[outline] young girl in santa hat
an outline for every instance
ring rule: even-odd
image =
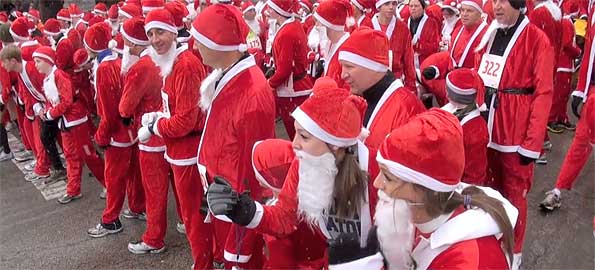
[[[327,264],[326,254],[327,242],[348,237],[358,244],[365,242],[372,223],[366,170],[368,158],[367,149],[359,141],[362,125],[363,113],[367,106],[363,98],[350,94],[347,90],[339,88],[332,79],[325,77],[318,80],[314,86],[313,94],[291,114],[295,120],[296,135],[292,145],[297,157],[292,163],[275,205],[264,205],[254,201],[246,194],[237,194],[225,179],[215,176],[215,182],[208,187],[207,198],[210,211],[215,215],[225,215],[235,223],[256,230],[261,233],[291,240],[293,251],[293,265],[285,265],[286,269],[320,269]]]

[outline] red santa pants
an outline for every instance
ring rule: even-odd
[[[88,126],[85,122],[81,124],[67,128],[67,130],[61,132],[63,150],[67,164],[67,176],[68,180],[67,185],[67,195],[75,196],[81,193],[81,176],[84,162],[98,181],[105,187],[104,176],[104,162],[97,154],[93,144],[91,141]]]
[[[567,107],[570,94],[572,90],[571,87],[572,73],[568,72],[556,72],[554,80],[554,89],[553,94],[552,105],[550,111],[548,122],[553,122],[562,121],[564,122],[568,120],[567,111]]]
[[[29,142],[32,142],[32,148],[36,158],[36,164],[34,170],[35,173],[39,175],[48,175],[49,173],[50,161],[44,146],[41,140],[41,129],[40,122],[39,118],[35,118],[35,121],[25,120],[26,123],[30,124],[31,131],[30,133]]]
[[[21,140],[25,149],[28,150],[32,150],[32,145],[29,141],[29,136],[26,134],[28,134],[25,129],[25,124],[23,123],[29,120],[27,119],[26,119],[24,111],[20,108],[22,107],[18,105],[16,107],[17,114],[17,118],[16,116],[19,131],[21,135]]]
[[[262,235],[253,230],[234,224],[230,224],[225,243],[224,257],[225,261],[225,269],[231,269],[235,266],[241,269],[262,269],[264,264],[264,257],[263,248],[264,242]],[[213,223],[215,227],[219,227],[217,223]],[[216,221],[223,222],[218,220]]]
[[[197,165],[181,166],[171,164],[173,174],[182,214],[182,218],[186,229],[186,236],[190,244],[192,254],[195,264],[194,269],[210,269],[213,267],[212,262],[212,229],[210,225],[204,223],[204,217],[200,212],[200,207],[204,191],[199,176]]]
[[[290,140],[294,138],[295,133],[294,120],[292,116],[291,118],[291,113],[308,98],[308,95],[304,96],[294,97],[276,97],[277,116],[281,118],[285,127],[285,128]]]
[[[268,235],[263,235],[268,252],[268,257],[263,269],[271,270],[286,269],[296,269],[297,263],[295,259],[295,245],[290,237],[285,237],[279,238],[274,236]]]
[[[571,189],[580,172],[591,155],[593,147],[592,144],[595,144],[595,124],[587,119],[595,119],[592,115],[595,115],[595,108],[587,105],[582,110],[581,114],[582,116],[578,122],[576,132],[570,147],[562,164],[558,178],[555,186],[559,189]]]
[[[118,219],[123,206],[126,195],[128,192],[128,203],[130,210],[136,213],[140,213],[145,211],[144,196],[144,192],[139,178],[140,174],[138,166],[138,150],[136,145],[128,147],[120,147],[110,146],[104,151],[105,169],[105,184],[107,191],[106,202],[106,206],[103,212],[102,223],[111,223]]]
[[[139,156],[140,167],[142,175],[142,183],[145,191],[146,199],[146,213],[147,219],[145,232],[142,237],[142,241],[151,246],[159,249],[165,245],[164,240],[167,229],[167,205],[169,181],[168,173],[170,168],[169,164],[165,159],[162,152],[154,152],[140,151]]]
[[[488,148],[488,162],[489,168],[488,177],[490,185],[497,190],[515,206],[519,210],[519,214],[514,231],[514,235],[515,243],[513,253],[521,253],[523,245],[525,234],[527,215],[527,196],[532,185],[534,169],[534,164],[524,165],[520,165],[520,157],[518,153],[504,153]]]

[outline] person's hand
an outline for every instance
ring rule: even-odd
[[[144,126],[148,126],[153,122],[155,121],[157,117],[157,113],[155,112],[144,113],[141,119],[141,125]]]
[[[152,135],[152,134],[147,126],[142,126],[138,131],[137,138],[138,136],[138,140],[142,143],[146,143],[149,140]]]
[[[239,195],[232,187],[230,183],[225,178],[218,176],[214,176],[214,182],[209,187],[207,191],[207,201],[210,212],[214,215],[224,215],[230,218],[233,222],[242,226],[248,225],[254,217],[256,212],[256,205],[247,192],[245,192]]]

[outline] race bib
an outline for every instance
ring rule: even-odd
[[[261,50],[262,48],[262,46],[259,37],[252,31],[250,31],[246,39],[248,47],[249,48],[257,49]]]
[[[168,96],[162,89],[161,93],[162,99],[162,104],[163,108],[162,110],[165,115],[167,118],[171,117],[169,106],[169,103]]]
[[[504,57],[490,54],[487,53],[483,55],[478,72],[483,81],[485,86],[493,88],[498,89],[500,81],[501,80],[506,60]]]

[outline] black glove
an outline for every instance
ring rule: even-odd
[[[581,97],[576,96],[572,96],[572,98],[571,105],[573,114],[577,117],[580,118],[580,112],[582,108],[583,98]]]
[[[207,196],[205,193],[202,198],[199,211],[201,215],[206,216],[208,214],[209,210],[209,208],[207,200]]]
[[[268,79],[273,76],[276,70],[275,67],[270,67],[265,73],[265,77]]]
[[[362,248],[360,246],[360,236],[354,233],[342,233],[335,239],[329,241],[329,265],[335,265],[353,261],[376,254],[380,250],[376,230],[376,226],[370,230],[367,240],[366,247]]]
[[[256,206],[253,200],[249,197],[249,193],[245,192],[238,196],[237,192],[233,190],[233,189],[227,180],[219,176],[214,176],[214,183],[209,186],[207,193],[207,201],[210,212],[216,215],[226,215],[235,223],[244,226],[248,225],[253,218],[256,212]]]
[[[432,67],[426,67],[422,72],[422,76],[427,80],[431,80],[435,79],[435,78],[437,74],[436,69]]]
[[[317,62],[316,64],[314,78],[318,78],[322,76],[324,73],[324,69],[325,61],[326,60],[322,59],[318,61]]]
[[[528,165],[534,162],[536,159],[528,157],[527,157],[519,153],[516,153],[519,155],[520,159],[520,164],[524,166]]]
[[[132,123],[132,118],[130,117],[128,118],[120,118],[122,119],[122,123],[126,126],[130,126]]]

